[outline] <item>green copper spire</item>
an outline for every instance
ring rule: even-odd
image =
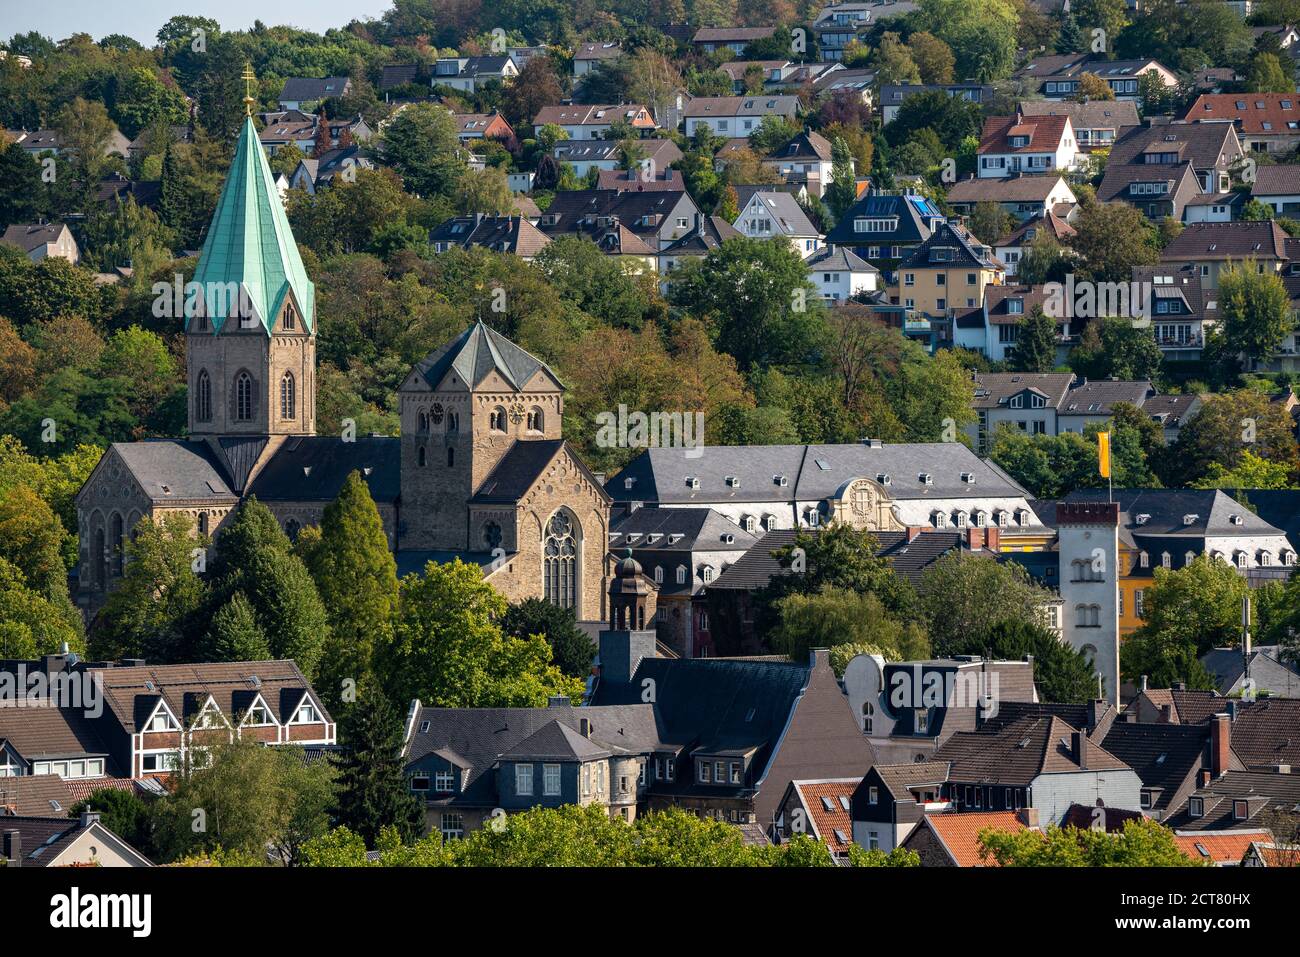
[[[251,116],[247,117],[240,134],[235,155],[202,249],[193,281],[199,285],[213,332],[220,332],[227,318],[236,313],[241,293],[269,336],[287,296],[292,296],[308,330],[314,332],[314,285],[306,273]],[[189,294],[186,305],[187,329],[198,300],[197,295]]]

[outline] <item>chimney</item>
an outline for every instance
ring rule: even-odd
[[[1172,705],[1168,704],[1160,705],[1160,715],[1158,723],[1165,724],[1172,724]]]
[[[1203,788],[1208,786],[1212,779],[1212,772],[1208,769],[1202,768],[1198,773],[1198,788]]]
[[[1080,770],[1087,770],[1086,736],[1083,732],[1076,731],[1071,734],[1071,741],[1072,755]]]
[[[1210,770],[1213,778],[1218,779],[1226,772],[1229,762],[1231,731],[1231,720],[1228,714],[1221,713],[1213,716],[1211,725],[1210,748]]]
[[[982,529],[972,526],[967,528],[967,545],[970,551],[980,550],[983,546],[983,540]]]
[[[1171,685],[1171,690],[1178,691],[1186,691],[1186,686],[1185,682],[1176,682]]]
[[[990,526],[985,529],[985,535],[986,547],[993,552],[998,552],[1000,549],[1000,528],[996,526]]]
[[[21,832],[14,830],[8,830],[3,833],[3,855],[10,867],[22,867],[22,845]]]
[[[1087,707],[1087,713],[1088,729],[1090,732],[1096,729],[1100,718],[1104,713],[1107,706],[1106,702],[1093,699],[1088,702]]]
[[[1148,676],[1144,674],[1140,678],[1140,689],[1142,692],[1146,692],[1148,687]]]
[[[1032,807],[1020,808],[1016,813],[1016,817],[1028,828],[1033,829],[1039,829],[1039,812],[1037,808]]]
[[[99,823],[100,819],[100,813],[88,810],[82,812],[80,816],[80,823],[83,828],[88,827],[93,824]]]
[[[579,719],[579,731],[583,737],[590,739],[592,734],[592,728],[590,719],[584,717]]]
[[[921,527],[913,526],[908,526],[906,534],[907,536],[907,542],[913,542],[922,532]]]

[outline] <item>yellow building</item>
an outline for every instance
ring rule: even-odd
[[[994,257],[993,250],[979,241],[965,227],[944,221],[928,239],[900,263],[890,294],[894,302],[932,317],[948,316],[951,310],[974,308],[983,305],[985,286],[1004,284],[1005,269]]]

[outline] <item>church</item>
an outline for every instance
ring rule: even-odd
[[[360,471],[377,506],[401,574],[455,558],[481,565],[486,579],[512,602],[537,596],[573,610],[580,621],[604,619],[611,498],[562,437],[563,386],[551,368],[479,321],[416,365],[399,388],[400,437],[316,434],[316,299],[250,116],[245,123],[183,307],[188,391],[188,438],[112,443],[76,497],[80,553],[77,603],[89,619],[124,574],[124,545],[140,519],[183,513],[203,535],[217,536],[238,502],[252,495],[269,507],[290,537],[317,523],[351,471]]]

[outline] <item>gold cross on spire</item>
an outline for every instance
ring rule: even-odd
[[[245,69],[242,74],[242,78],[245,82],[246,86],[246,94],[243,99],[246,109],[246,115],[251,116],[252,108],[255,102],[255,100],[251,93],[251,86],[257,80],[250,63],[246,63]]]

